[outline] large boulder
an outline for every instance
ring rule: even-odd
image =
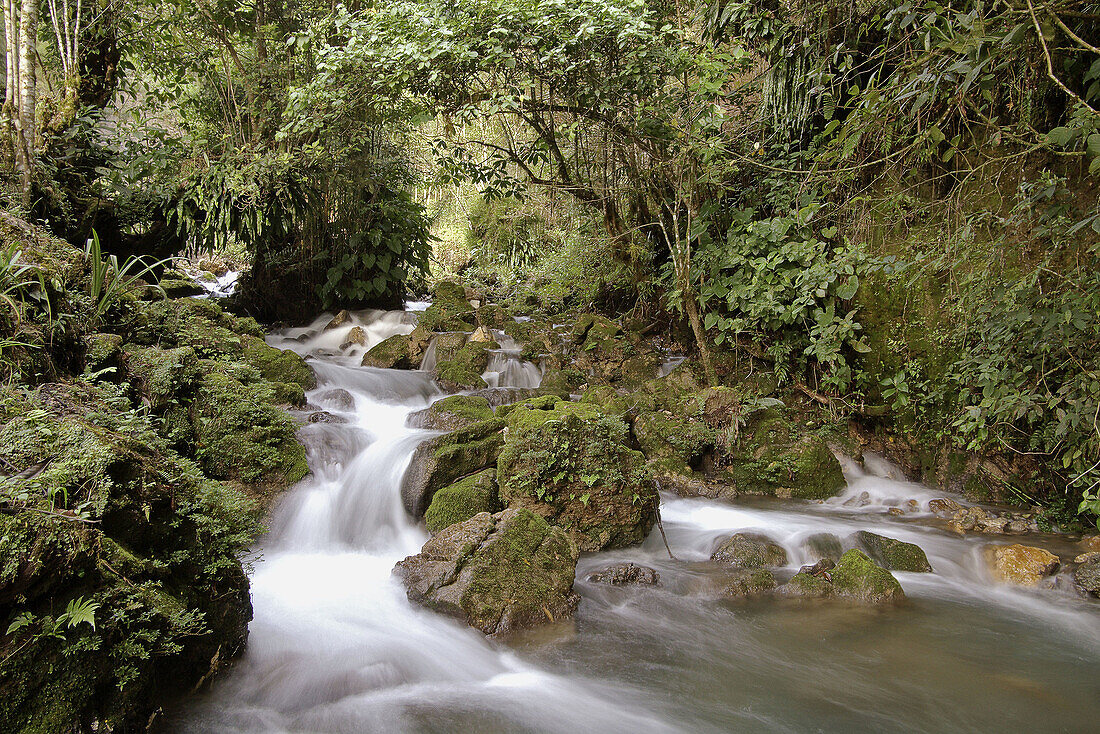
[[[655,474],[690,475],[694,467],[700,464],[704,456],[714,450],[716,432],[702,421],[695,418],[678,416],[669,411],[655,411],[639,414],[633,422],[633,433]]]
[[[242,360],[257,369],[266,381],[298,385],[304,390],[316,388],[316,376],[300,355],[290,350],[282,350],[268,345],[263,339],[248,334],[241,336]]]
[[[820,563],[811,568],[804,568],[778,591],[785,596],[807,598],[826,598],[835,597],[867,604],[885,604],[903,600],[905,595],[900,584],[889,571],[877,565],[864,553],[856,548],[846,552],[834,568],[830,562]]]
[[[438,490],[434,495],[425,513],[425,523],[429,532],[434,534],[452,525],[466,520],[482,512],[495,513],[501,509],[495,479],[495,470],[491,468],[464,478],[453,484]]]
[[[427,408],[411,413],[406,420],[406,425],[415,428],[452,431],[494,418],[494,411],[488,399],[482,396],[462,395],[454,395],[434,402]]]
[[[783,547],[766,537],[741,533],[737,533],[720,542],[710,557],[712,561],[739,568],[781,567],[787,565],[787,554]]]
[[[460,479],[490,467],[496,461],[504,442],[503,430],[504,422],[498,419],[492,419],[446,434],[428,439],[415,449],[402,481],[401,492],[403,504],[407,512],[415,518],[423,516],[436,492]]]
[[[428,331],[445,332],[469,332],[473,330],[476,319],[475,309],[466,298],[464,289],[456,283],[444,281],[436,285],[433,294],[433,303],[419,315],[418,325]]]
[[[1059,558],[1045,549],[1017,544],[1003,546],[990,546],[985,549],[985,557],[990,571],[994,579],[1002,583],[1024,586],[1035,586],[1043,579],[1055,573],[1061,564]]]
[[[898,571],[921,572],[929,572],[933,570],[924,551],[917,545],[890,538],[866,531],[858,531],[854,537],[856,542],[876,563],[889,570]]]
[[[414,364],[413,355],[414,351],[412,339],[407,335],[398,334],[383,340],[367,351],[364,355],[361,362],[361,366],[391,369],[412,369],[420,363],[418,358]]]
[[[445,390],[452,391],[483,388],[488,387],[482,376],[489,363],[489,351],[500,347],[496,342],[468,342],[449,357],[437,362],[434,370],[437,380]]]
[[[398,563],[393,572],[403,580],[409,601],[461,620],[488,635],[498,634],[568,618],[575,612],[579,597],[572,591],[578,550],[561,529],[549,525],[538,515],[522,509],[510,509],[496,514],[480,513],[462,523],[452,525],[432,537],[419,553]]]
[[[521,406],[509,412],[506,443],[498,461],[497,477],[502,501],[508,507],[528,509],[566,530],[581,550],[590,551],[634,545],[643,541],[655,521],[657,496],[642,454],[627,447],[627,428],[620,418],[602,415],[592,406],[559,402],[550,410],[534,410]]]
[[[820,437],[805,432],[773,411],[764,411],[753,419],[739,437],[729,453],[729,462],[724,473],[738,494],[759,494],[806,499],[822,499],[833,496],[846,485],[839,462]]]

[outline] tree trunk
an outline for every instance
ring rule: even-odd
[[[3,108],[3,141],[5,156],[10,155],[17,170],[20,170],[17,124],[16,120],[19,114],[18,86],[19,70],[19,28],[18,19],[15,9],[15,0],[2,0],[3,4],[5,39],[5,68],[6,84]]]
[[[684,307],[686,313],[700,352],[708,385],[712,387],[718,384],[717,374],[712,362],[695,296],[691,288],[682,290]]]
[[[23,164],[22,177],[24,206],[30,206],[32,172],[36,139],[36,122],[35,117],[37,93],[36,78],[36,53],[38,18],[38,0],[22,0],[22,9],[20,21],[19,99],[19,136],[20,154]]]

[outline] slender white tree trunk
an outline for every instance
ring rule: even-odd
[[[2,0],[2,8],[4,16],[5,44],[5,73],[6,81],[3,111],[3,129],[5,152],[10,152],[17,170],[21,170],[18,140],[17,121],[19,114],[18,84],[19,74],[19,23],[14,0]]]
[[[20,20],[20,28],[19,111],[19,140],[23,164],[23,186],[24,204],[29,205],[36,136],[36,122],[35,118],[37,91],[36,80],[36,50],[38,23],[38,0],[22,0],[22,10]]]

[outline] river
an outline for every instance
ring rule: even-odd
[[[889,515],[886,508],[946,495],[899,479],[890,464],[876,459],[846,466],[849,487],[842,496],[823,504],[777,500],[728,503],[663,495],[662,514],[673,561],[656,530],[642,547],[582,556],[575,586],[582,599],[575,621],[525,633],[505,644],[409,603],[391,571],[396,562],[418,551],[428,534],[402,510],[398,487],[414,447],[434,432],[404,427],[406,416],[443,396],[427,373],[357,367],[365,349],[394,334],[411,332],[416,319],[407,312],[363,312],[342,328],[323,332],[327,314],[312,325],[271,334],[269,343],[308,355],[319,381],[308,399],[343,422],[308,423],[301,429],[313,474],[284,497],[256,551],[252,581],[253,619],[247,652],[229,673],[170,717],[174,732],[388,732],[917,732],[1096,731],[1100,724],[1100,604],[1078,598],[1063,579],[1054,590],[1028,590],[996,585],[985,575],[981,546],[1020,539],[953,535],[925,512]],[[927,552],[934,574],[896,573],[909,599],[904,605],[878,608],[777,600],[729,601],[708,592],[712,569],[705,562],[718,538],[743,529],[766,533],[787,548],[791,572],[818,559],[809,549],[811,535],[869,530],[919,544]],[[626,559],[657,569],[663,583],[655,588],[601,586],[584,580],[593,569]],[[538,371],[510,349],[495,355],[486,381],[502,387],[537,385]],[[340,352],[340,342],[356,323],[367,332],[367,345]],[[1025,542],[1057,547],[1060,538],[1030,536]]]

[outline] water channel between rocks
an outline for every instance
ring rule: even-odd
[[[893,517],[885,508],[944,495],[919,485],[896,481],[884,461],[847,467],[848,491],[824,504],[777,500],[729,503],[664,495],[661,514],[675,560],[669,559],[657,529],[641,547],[582,556],[575,586],[582,599],[575,621],[530,632],[504,644],[410,603],[391,571],[396,562],[419,551],[428,534],[405,514],[398,493],[402,475],[417,444],[436,432],[405,428],[406,415],[444,396],[428,373],[358,367],[364,351],[390,335],[410,332],[416,322],[405,312],[359,314],[343,329],[322,332],[327,316],[308,327],[273,333],[268,342],[309,356],[319,381],[309,400],[345,422],[310,423],[301,430],[314,474],[286,495],[258,549],[252,579],[253,619],[247,651],[235,668],[171,718],[178,732],[807,732],[917,731],[921,732],[1096,731],[1100,724],[1100,609],[1066,590],[1027,590],[995,585],[985,574],[980,551],[990,538],[960,537],[934,526],[926,512]],[[898,607],[872,608],[773,600],[726,602],[707,594],[707,559],[717,538],[741,530],[761,531],[785,545],[792,570],[817,559],[806,546],[809,535],[870,530],[918,544],[927,552],[934,574],[896,573],[909,599]],[[663,582],[657,588],[599,586],[583,580],[594,568],[626,559],[657,569]],[[538,370],[519,361],[517,348],[494,354],[486,382],[499,387],[537,386]],[[366,345],[340,352],[346,329],[358,324],[366,331]],[[866,492],[863,507],[844,502]]]

